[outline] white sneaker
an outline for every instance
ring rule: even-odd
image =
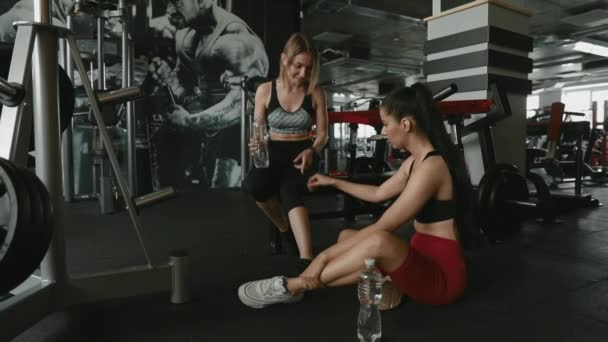
[[[295,296],[289,293],[286,288],[286,279],[281,276],[275,276],[275,277],[267,279],[249,282],[244,284],[239,287],[238,292],[239,298],[243,304],[253,308],[263,308],[270,305],[282,303],[285,304],[299,302],[303,297],[302,293]]]

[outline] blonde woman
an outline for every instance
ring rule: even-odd
[[[323,149],[327,141],[328,122],[327,117],[326,99],[324,91],[318,84],[319,72],[319,61],[317,52],[311,39],[303,33],[295,33],[286,42],[280,60],[280,74],[278,79],[259,85],[255,98],[254,120],[259,125],[267,125],[269,132],[269,156],[270,162],[268,168],[257,168],[253,166],[244,182],[244,188],[255,200],[258,205],[281,232],[283,245],[295,247],[291,232],[295,240],[300,258],[299,269],[303,270],[310,262],[312,255],[310,224],[307,210],[302,201],[302,197],[308,190],[306,185],[309,177],[313,175],[317,169],[319,152]],[[310,135],[313,123],[316,127],[314,141]]]

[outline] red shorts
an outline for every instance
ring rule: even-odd
[[[461,296],[466,286],[467,280],[465,263],[460,245],[457,241],[433,236],[416,232],[410,241],[410,248],[404,263],[395,270],[387,273],[391,278],[396,287],[409,297],[418,302],[435,305],[449,304]]]

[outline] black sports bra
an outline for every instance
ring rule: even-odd
[[[430,199],[417,214],[415,218],[418,222],[427,224],[446,220],[454,218],[456,214],[456,204],[453,199],[447,200]],[[424,157],[423,161],[432,156],[440,155],[439,151],[431,151]],[[411,164],[408,176],[408,182],[413,170],[414,161]]]
[[[271,97],[267,111],[268,114],[267,119],[270,131],[272,132],[286,134],[300,134],[310,132],[313,122],[313,115],[312,94],[305,95],[301,107],[291,113],[283,109],[278,99],[278,94],[276,90],[276,81],[272,81],[271,87],[272,85]]]

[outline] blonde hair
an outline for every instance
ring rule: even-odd
[[[287,64],[291,64],[296,55],[303,53],[310,53],[312,60],[312,65],[307,88],[307,94],[312,93],[318,82],[319,76],[319,59],[317,51],[311,38],[304,33],[296,32],[290,36],[285,45],[282,52],[286,56]],[[280,72],[279,76],[281,80],[284,80],[285,75],[284,70],[284,66],[281,60],[280,65]]]

